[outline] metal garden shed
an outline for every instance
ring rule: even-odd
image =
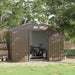
[[[44,46],[47,50],[47,55],[46,60],[51,61],[53,61],[62,60],[64,56],[64,46],[63,48],[64,44],[63,33],[57,32],[59,31],[54,31],[51,27],[51,26],[44,24],[30,23],[31,24],[26,24],[18,26],[11,28],[10,27],[7,31],[8,35],[8,59],[11,61],[17,62],[19,61],[23,62],[21,61],[29,61],[30,51],[30,46],[32,45],[37,46],[39,46],[37,45],[42,43],[43,44],[43,48]]]

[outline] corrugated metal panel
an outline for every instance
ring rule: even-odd
[[[11,42],[11,47],[10,45],[11,49],[10,53],[11,55],[11,61],[28,61],[28,31],[24,28],[19,28],[19,29],[12,31],[11,36],[12,34],[12,38],[9,39],[13,42]]]
[[[53,34],[49,35],[49,59],[50,61],[54,61],[63,59],[64,55],[64,51],[63,47],[64,49],[63,44],[63,34],[57,32],[55,33],[51,33]]]

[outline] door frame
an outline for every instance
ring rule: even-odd
[[[30,55],[30,32],[33,31],[46,31],[47,33],[47,39],[48,37],[47,42],[48,42],[47,45],[48,45],[47,48],[47,59],[49,62],[49,30],[28,30],[28,61],[30,61],[30,57],[29,59]]]

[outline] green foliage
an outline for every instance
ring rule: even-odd
[[[75,49],[70,49],[68,50],[64,50],[65,54],[67,54],[67,56],[75,56]]]
[[[68,41],[72,39],[73,40],[75,40],[75,33],[74,35],[75,31],[75,1],[73,0],[50,0],[50,3],[49,0],[46,0],[46,4],[48,7],[49,8],[47,13],[50,13],[56,15],[54,17],[50,18],[48,23],[55,27],[60,28],[62,33],[63,32],[64,32],[67,40],[68,40]]]
[[[75,34],[74,36],[75,30],[75,0],[38,0],[30,1],[20,0],[17,2],[16,2],[9,0],[0,0],[0,29],[2,29],[12,27],[23,24],[27,23],[36,22],[48,24],[52,26],[52,27],[56,27],[60,29],[62,31],[60,32],[65,32],[65,35],[68,40],[72,39],[75,40]],[[55,16],[52,16],[53,15]]]
[[[38,63],[37,66],[23,66],[23,65],[17,65],[16,67],[15,65],[13,66],[13,63],[9,63],[9,64],[12,64],[12,65],[10,65],[8,66],[6,64],[3,64],[3,66],[0,66],[0,71],[2,75],[10,75],[11,74],[11,75],[74,75],[75,74],[75,64],[50,64],[50,65],[46,65],[46,66],[38,66]],[[8,63],[7,63],[8,64]],[[17,63],[16,64],[17,64]],[[44,63],[43,63],[44,64]],[[26,65],[27,65],[27,64]],[[30,65],[30,64],[29,64]],[[7,66],[7,67],[6,66]]]
[[[10,3],[12,2],[8,0],[3,1],[5,0],[1,1],[0,2],[1,6],[0,7],[1,7],[0,12],[0,25],[1,27],[0,28],[2,29],[16,26],[21,24],[24,14],[24,10],[23,1],[18,2],[14,2]],[[4,3],[4,4],[3,5],[3,3]]]
[[[5,47],[1,48],[0,49],[1,50],[7,50],[7,48]]]
[[[47,19],[46,21],[47,18],[44,14],[45,9],[42,7],[46,4],[42,1],[33,1],[29,2],[22,0],[21,0],[17,2],[12,1],[12,4],[11,1],[7,0],[8,1],[5,1],[5,4],[2,4],[4,1],[2,1],[0,2],[2,5],[1,8],[2,9],[0,13],[1,14],[0,18],[3,20],[0,20],[1,24],[0,22],[1,29],[8,28],[23,24],[32,22],[36,22],[39,21],[41,23],[47,23]],[[6,9],[3,9],[4,8]],[[38,20],[35,20],[36,19]]]

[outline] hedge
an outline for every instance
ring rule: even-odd
[[[64,53],[67,53],[67,56],[75,56],[75,49],[70,49],[68,50],[64,50]]]

